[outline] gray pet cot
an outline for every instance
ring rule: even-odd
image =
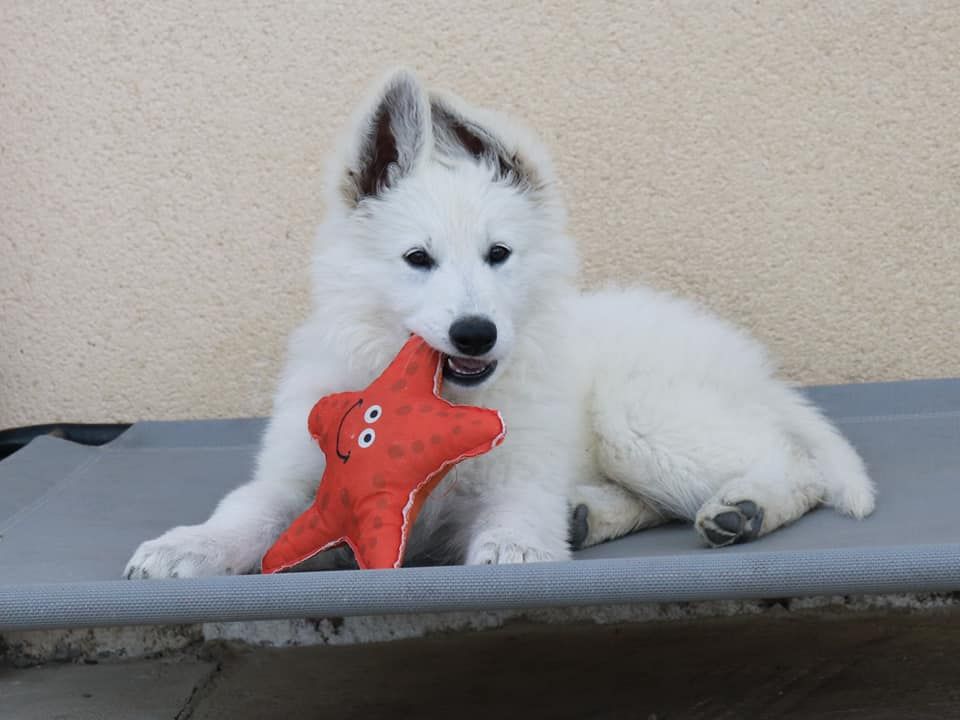
[[[139,422],[107,445],[91,447],[44,435],[0,463],[0,630],[182,623],[475,610],[501,610],[629,603],[960,590],[960,523],[954,513],[960,502],[960,379],[813,387],[806,391],[838,424],[863,455],[880,489],[876,514],[861,523],[822,509],[759,541],[717,550],[701,548],[692,529],[678,524],[657,528],[577,553],[573,561],[522,566],[430,567],[383,571],[337,571],[195,579],[123,581],[118,577],[137,544],[175,525],[202,521],[225,491],[248,478],[263,420]]]

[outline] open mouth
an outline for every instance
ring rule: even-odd
[[[497,361],[486,362],[481,360],[451,356],[445,356],[443,375],[445,379],[464,386],[471,386],[478,385],[488,378],[496,370]]]

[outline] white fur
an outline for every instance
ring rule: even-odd
[[[531,134],[495,114],[473,109],[452,96],[427,95],[413,76],[401,71],[390,76],[358,114],[328,177],[328,216],[318,233],[314,263],[314,313],[293,335],[253,480],[228,495],[204,524],[174,529],[139,546],[126,568],[126,577],[192,576],[253,571],[280,531],[312,501],[325,459],[306,431],[310,406],[324,394],[365,386],[389,361],[413,331],[444,353],[455,353],[447,334],[452,321],[478,313],[497,323],[498,341],[487,357],[500,363],[494,375],[477,389],[446,384],[443,392],[450,400],[497,408],[507,421],[507,440],[499,449],[457,467],[427,501],[409,545],[410,556],[445,562],[504,563],[568,558],[569,508],[583,502],[589,507],[589,545],[676,517],[694,522],[702,534],[715,527],[714,518],[749,500],[764,510],[761,535],[795,519],[822,500],[857,518],[872,512],[874,491],[858,455],[816,410],[777,379],[763,349],[744,333],[684,301],[647,289],[579,293],[575,287],[576,257],[546,151]],[[398,147],[395,162],[386,169],[372,199],[352,198],[342,179],[361,177],[371,158],[369,142],[386,116]],[[464,122],[509,163],[508,177],[496,176],[493,156],[466,153],[440,117]],[[438,263],[431,271],[408,267],[402,255],[417,246],[427,249]],[[493,242],[507,244],[514,252],[505,264],[492,268],[483,258]]]

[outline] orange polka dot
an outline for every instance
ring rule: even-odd
[[[376,505],[377,509],[384,510],[389,507],[389,503],[386,497],[382,497],[377,500]]]
[[[461,418],[465,417],[465,412],[461,411],[454,413],[454,419],[461,419]]]
[[[330,492],[324,492],[320,499],[319,508],[321,512],[325,511],[329,503],[330,497]]]
[[[442,444],[443,440],[442,436],[438,434],[433,434],[430,439],[431,443],[434,445],[438,445]]]
[[[475,419],[470,422],[474,426],[480,426],[483,422],[478,418]]]
[[[405,454],[404,448],[398,443],[394,443],[389,446],[388,451],[388,455],[393,459],[398,459],[404,456]]]
[[[412,411],[412,406],[408,404],[399,407],[396,411],[396,415],[404,416],[410,414]]]
[[[378,538],[377,536],[373,536],[368,539],[368,540],[367,544],[370,549],[374,549],[377,546],[378,542]]]
[[[299,523],[293,526],[293,535],[298,536],[302,535],[304,531],[304,525]],[[315,524],[317,519],[313,518],[312,517],[311,522]],[[313,525],[310,526],[313,527]]]
[[[396,392],[400,392],[406,388],[408,384],[405,379],[399,379],[391,385],[391,389]]]
[[[380,529],[383,525],[383,521],[381,516],[377,516],[373,518],[372,527],[376,529]]]
[[[455,435],[459,435],[462,431],[462,426],[460,425],[455,425],[452,429],[452,433]]]
[[[438,418],[439,417],[444,418],[449,417],[450,413],[446,410],[442,410],[437,413]]]
[[[419,370],[419,364],[415,362],[411,362],[406,369],[406,374],[411,376],[416,374]]]
[[[312,516],[309,521],[307,526],[311,529],[315,529],[317,527],[318,523],[318,519],[316,516]]]
[[[345,487],[341,491],[340,498],[341,502],[344,507],[350,507],[350,496],[348,491]]]
[[[378,473],[372,477],[372,483],[375,488],[381,489],[386,486],[386,479],[382,474]]]
[[[424,444],[421,440],[417,440],[412,443],[411,448],[413,452],[418,454],[423,452],[425,448]]]
[[[418,408],[419,412],[426,414],[432,412],[433,408],[433,405],[428,403],[423,403]]]

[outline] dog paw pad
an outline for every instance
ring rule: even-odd
[[[696,528],[709,545],[716,547],[722,547],[754,539],[759,535],[763,520],[763,509],[750,499],[730,504],[713,504],[699,513],[696,523]]]

